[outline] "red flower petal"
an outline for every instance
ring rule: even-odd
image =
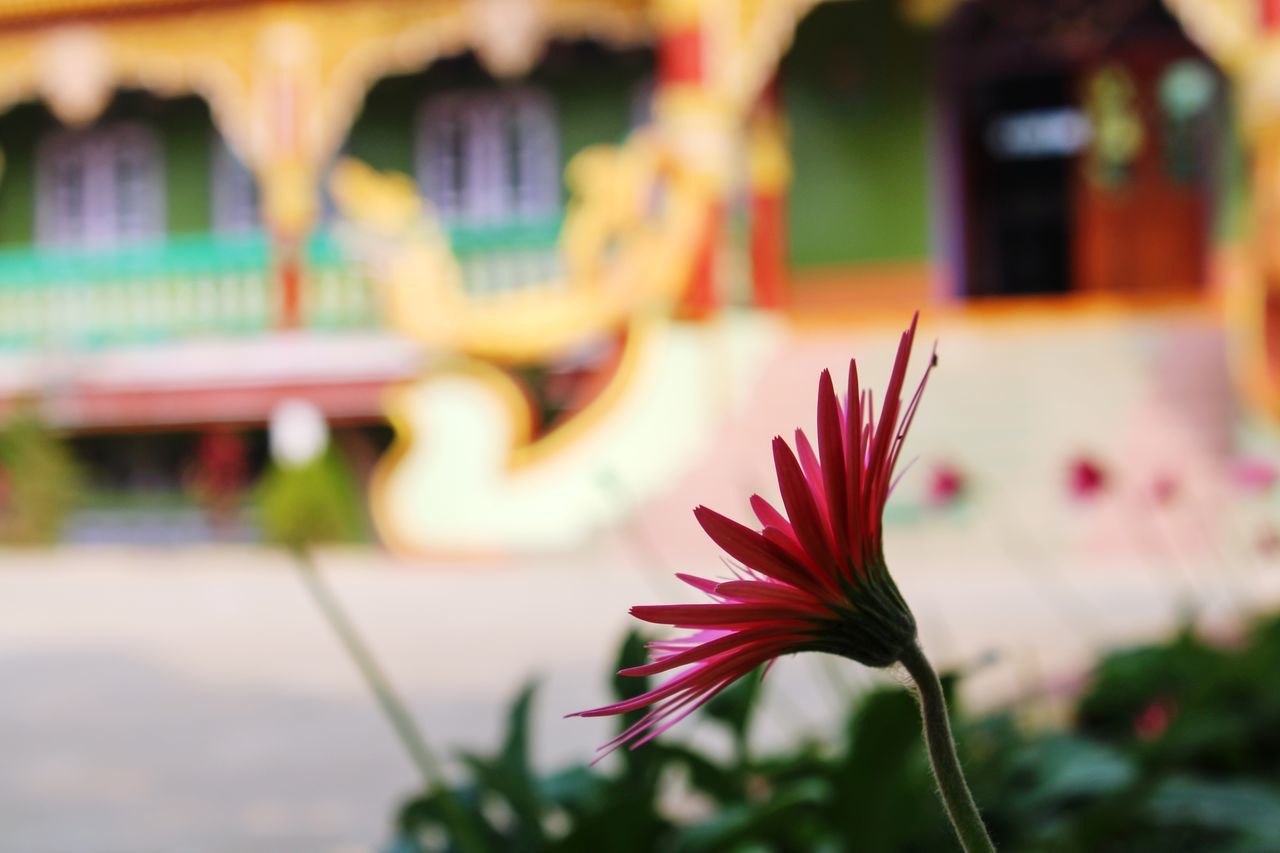
[[[807,554],[811,557],[829,585],[834,587],[834,582],[840,575],[838,565],[829,547],[823,524],[797,460],[785,442],[780,437],[774,439],[773,445],[775,465],[784,505],[798,540]]]
[[[840,424],[840,413],[830,372],[823,370],[819,384],[817,417],[820,460],[825,491],[827,516],[834,538],[836,555],[842,563],[847,565],[850,551],[846,509],[845,460]]]
[[[796,613],[774,604],[751,604],[708,603],[704,604],[636,605],[629,611],[636,619],[657,624],[665,624],[683,628],[730,628],[758,622],[772,622],[794,618]]]
[[[809,591],[818,592],[822,588],[805,568],[803,564],[799,564],[782,548],[762,535],[706,507],[697,507],[694,512],[696,519],[710,538],[731,557],[751,569],[755,570],[775,579]]]

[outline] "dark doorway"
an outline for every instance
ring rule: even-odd
[[[960,6],[942,28],[939,84],[948,148],[952,257],[964,296],[986,296],[1097,292],[1129,297],[1188,294],[1203,288],[1207,275],[1211,219],[1222,141],[1221,76],[1186,37],[1160,0],[972,0]]]
[[[1071,213],[1071,118],[1069,77],[1058,72],[996,78],[971,87],[966,132],[968,196],[971,200],[967,281],[971,295],[1063,293],[1069,289],[1072,278],[1070,233]]]

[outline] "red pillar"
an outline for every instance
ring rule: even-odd
[[[662,26],[658,42],[658,57],[659,93],[683,89],[695,90],[701,87],[705,72],[704,40],[700,18],[697,14],[675,15]],[[711,206],[679,311],[684,318],[700,319],[710,316],[717,306],[716,279],[718,249],[724,224],[724,206],[717,202]]]
[[[278,257],[276,267],[278,301],[277,326],[282,329],[296,329],[302,326],[301,262],[299,249],[295,241],[281,241],[278,245]]]
[[[717,251],[724,224],[724,205],[717,202],[710,206],[703,232],[691,272],[691,278],[682,301],[680,314],[687,319],[705,319],[713,313],[717,305],[716,283]]]
[[[786,227],[787,189],[790,173],[779,106],[779,88],[775,77],[763,91],[750,117],[749,133],[751,258],[754,302],[758,307],[772,309],[781,308],[786,300]]]
[[[1263,30],[1269,33],[1274,33],[1280,29],[1280,0],[1258,0],[1259,6],[1258,20]]]
[[[785,232],[786,201],[782,195],[771,193],[753,193],[751,212],[751,257],[755,303],[758,307],[770,309],[780,308],[785,304],[787,288],[785,264],[786,243]]]

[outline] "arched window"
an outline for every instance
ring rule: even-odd
[[[473,218],[479,213],[479,186],[483,182],[478,167],[482,158],[478,149],[480,120],[475,104],[464,96],[449,95],[435,98],[425,104],[419,115],[415,164],[420,188],[442,217],[450,220]]]
[[[164,233],[164,196],[161,148],[154,131],[141,125],[122,122],[91,129],[56,131],[43,141],[37,155],[37,242],[54,246],[112,246],[158,238]]]
[[[654,119],[657,90],[656,81],[652,75],[648,75],[632,87],[629,105],[629,122],[631,131],[646,126],[652,123]]]
[[[554,109],[546,95],[526,88],[499,92],[446,94],[429,99],[419,113],[415,166],[421,191],[445,220],[475,225],[496,224],[541,218],[556,213],[560,206],[559,145]]]
[[[510,94],[500,100],[499,105],[503,123],[503,150],[510,167],[501,177],[505,183],[502,196],[510,199],[517,219],[533,219],[544,217],[558,210],[560,202],[560,179],[558,134],[553,110],[546,96],[536,92],[524,91]]]
[[[214,133],[212,162],[212,220],[215,231],[224,234],[243,234],[260,228],[260,198],[256,179],[250,170],[244,165],[219,134]]]

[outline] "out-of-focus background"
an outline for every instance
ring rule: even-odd
[[[431,803],[395,816],[425,785],[350,654],[351,628],[456,784],[496,828],[537,827],[519,849],[550,844],[593,807],[553,775],[545,821],[461,752],[496,753],[517,691],[537,678],[528,773],[581,765],[612,726],[561,715],[604,702],[630,604],[686,598],[671,573],[725,571],[689,513],[700,502],[745,520],[750,494],[775,495],[768,440],[812,425],[818,372],[858,358],[863,381],[883,389],[899,331],[921,310],[920,371],[935,338],[940,359],[905,454],[915,460],[886,513],[888,561],[919,618],[923,641],[977,721],[1014,718],[1036,748],[1017,749],[1008,791],[1041,791],[1018,774],[1058,761],[1034,804],[982,788],[1009,849],[1084,849],[1101,797],[1162,832],[1159,849],[1273,849],[1280,810],[1275,738],[1279,649],[1246,632],[1280,600],[1280,239],[1280,4],[1269,0],[311,0],[4,0],[0,23],[0,851],[414,851],[441,842]],[[785,659],[770,674],[747,738],[767,755],[834,738],[875,679],[847,661]],[[643,850],[716,813],[682,849],[728,849],[785,831],[741,816],[786,800],[782,781],[714,789],[706,766],[688,763],[698,797],[662,788],[655,819],[624,841]],[[829,849],[938,849],[874,831],[861,848],[810,813],[775,810]],[[694,717],[672,739],[726,755],[725,733]],[[1194,700],[1188,692],[1241,659],[1254,654],[1235,687]],[[1245,720],[1241,684],[1272,691]],[[313,543],[314,569],[302,568],[286,545]],[[1168,668],[1116,655],[1141,643]]]

